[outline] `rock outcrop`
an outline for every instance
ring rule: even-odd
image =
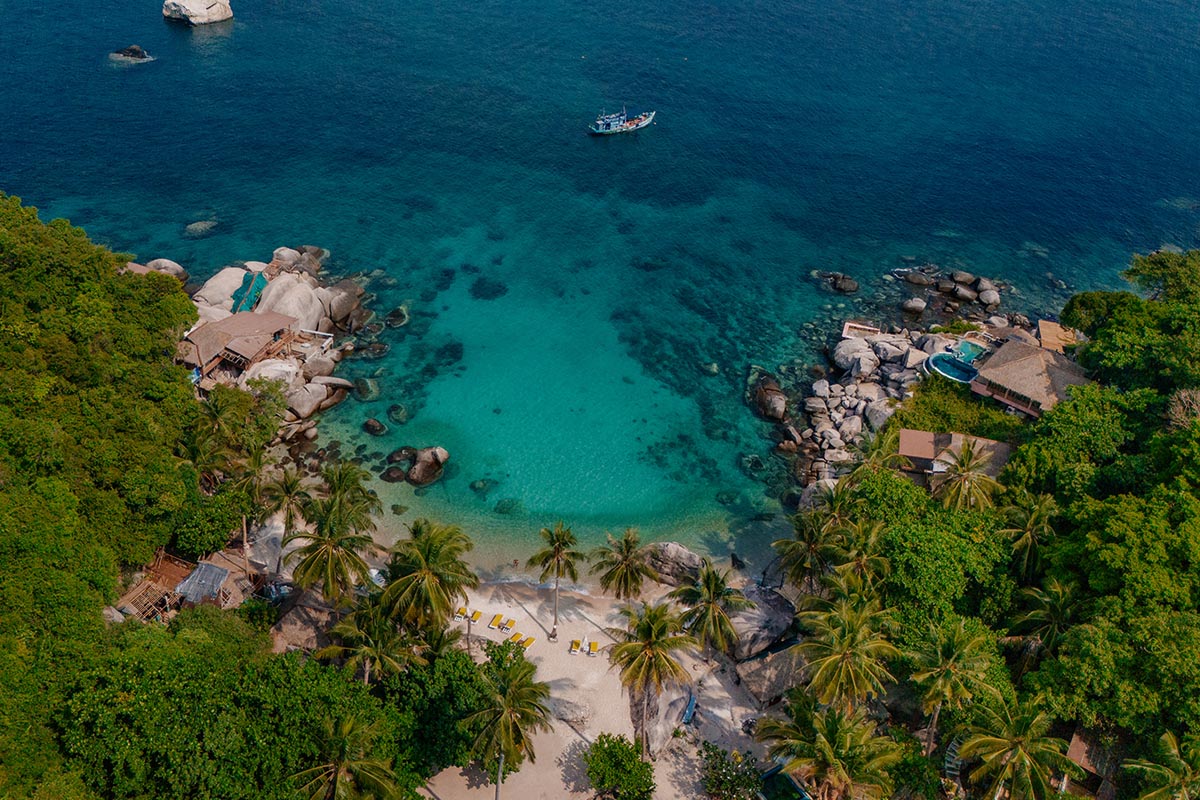
[[[665,585],[677,586],[687,578],[693,578],[698,575],[703,560],[700,556],[676,542],[655,542],[647,547],[649,565],[659,576],[659,581]]]
[[[449,459],[449,453],[442,447],[427,447],[417,451],[413,465],[409,471],[407,477],[408,481],[415,486],[421,487],[429,485],[436,481],[442,476],[445,464]]]
[[[229,0],[165,0],[162,7],[163,18],[183,22],[194,26],[224,21],[233,18],[233,12]]]
[[[738,612],[731,616],[731,622],[740,639],[733,654],[736,661],[742,661],[753,657],[767,649],[781,638],[791,626],[796,610],[793,604],[776,591],[755,585],[750,585],[743,590],[746,597],[756,604],[753,608]]]

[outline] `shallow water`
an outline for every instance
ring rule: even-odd
[[[418,326],[383,333],[388,358],[348,364],[349,376],[380,374],[383,400],[342,405],[321,424],[326,438],[361,443],[360,422],[399,401],[417,412],[369,450],[438,443],[450,449],[455,471],[418,498],[409,487],[381,486],[387,501],[411,507],[393,525],[423,512],[465,524],[480,540],[481,560],[495,564],[529,555],[537,527],[565,518],[593,545],[604,532],[638,524],[651,537],[673,535],[710,552],[759,556],[781,524],[777,506],[738,464],[744,453],[766,454],[766,430],[740,404],[747,366],[812,361],[823,331],[867,301],[832,296],[809,280],[813,268],[849,271],[870,295],[905,257],[973,270],[1013,282],[1022,308],[1055,310],[1067,296],[1050,278],[1079,289],[1113,286],[1130,252],[1171,244],[1195,247],[1200,237],[1200,38],[1190,3],[912,2],[550,3],[527,0],[399,7],[387,3],[238,0],[234,23],[194,30],[163,24],[154,1],[97,6],[69,0],[53,7],[0,2],[0,110],[0,188],[85,227],[95,239],[145,259],[170,256],[202,277],[237,259],[265,259],[278,244],[317,243],[334,251],[332,271],[385,271],[372,286],[381,312],[407,301]],[[590,139],[583,131],[596,110],[657,108],[659,124],[635,136]],[[145,65],[113,64],[106,53],[136,41],[158,59]],[[211,236],[189,240],[182,229],[202,218],[218,220]],[[485,477],[497,483],[484,498],[469,485]],[[513,515],[494,512],[505,498],[520,503]]]

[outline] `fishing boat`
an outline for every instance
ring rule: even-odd
[[[637,131],[649,125],[653,122],[656,112],[652,111],[630,118],[623,107],[622,112],[610,114],[601,113],[589,128],[592,135],[607,135]]]

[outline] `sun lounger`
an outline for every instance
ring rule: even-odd
[[[500,627],[501,622],[503,618],[503,614],[495,614],[489,623],[488,626],[489,629],[496,629]]]
[[[598,642],[593,641],[588,644],[588,656],[594,656],[598,655],[600,646]]]
[[[570,644],[569,654],[573,655],[579,653],[582,648],[581,640],[577,639],[573,639]]]
[[[478,624],[482,616],[482,612],[477,610],[471,614],[470,618],[471,624]]]
[[[454,615],[454,621],[460,621],[466,616],[467,612],[467,607],[459,607],[456,611]]]
[[[515,619],[509,618],[501,625],[500,630],[503,632],[508,632],[512,630],[515,625]]]
[[[518,643],[522,640],[523,634],[519,633],[515,633],[507,639],[509,642]]]
[[[536,641],[534,637],[529,637],[520,642],[521,648],[527,649],[531,647]]]

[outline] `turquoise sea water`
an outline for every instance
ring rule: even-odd
[[[345,403],[322,423],[324,437],[382,452],[402,444],[442,444],[453,454],[453,474],[419,498],[408,487],[380,486],[386,500],[411,507],[392,526],[423,512],[470,527],[488,564],[528,555],[535,529],[563,517],[590,543],[629,524],[718,553],[759,556],[781,523],[777,504],[738,465],[744,454],[767,454],[766,430],[740,403],[746,368],[815,359],[806,327],[851,314],[905,256],[970,269],[1012,282],[1023,306],[1054,310],[1067,296],[1050,277],[1075,289],[1113,286],[1131,251],[1200,241],[1200,14],[1190,2],[863,0],[856,2],[565,2],[481,0],[472,4],[235,0],[236,21],[195,31],[163,23],[157,2],[24,4],[0,1],[0,188],[87,228],[93,238],[142,258],[171,257],[202,277],[235,260],[264,259],[280,244],[316,243],[333,250],[333,271],[383,271],[371,287],[381,312],[407,301],[419,326],[380,337],[393,348],[385,359],[348,363],[347,375],[378,375],[385,394],[377,404]],[[658,111],[657,125],[635,136],[591,139],[583,131],[596,111],[621,105]],[[816,268],[848,271],[865,286],[858,299],[834,298],[808,278]],[[366,441],[358,426],[400,401],[417,412],[382,440]],[[158,59],[135,67],[113,66],[106,52],[136,42]],[[213,217],[219,224],[206,239],[186,239],[184,225]],[[497,482],[485,499],[469,485],[484,478]],[[520,503],[511,516],[492,510],[505,498]]]

